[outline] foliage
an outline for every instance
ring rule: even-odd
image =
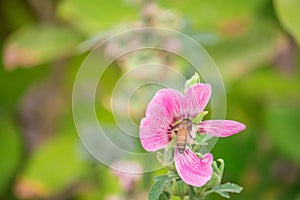
[[[296,19],[299,17],[298,9],[296,9],[300,6],[300,2],[296,0],[291,0],[287,1],[281,0],[275,0],[276,10],[284,28],[291,34],[293,35],[298,42],[299,45],[300,41],[300,25],[299,20]]]
[[[38,199],[42,198],[71,199],[146,199],[153,177],[159,176],[149,194],[155,199],[169,199],[174,181],[178,182],[176,175],[160,176],[165,170],[144,174],[142,180],[134,183],[132,191],[124,191],[118,178],[105,166],[95,161],[81,145],[74,127],[71,108],[71,98],[72,88],[76,73],[91,47],[115,33],[146,23],[144,10],[145,2],[132,0],[102,1],[65,0],[57,1],[14,1],[1,1],[1,27],[0,102],[0,199]],[[197,191],[194,187],[195,193],[208,192],[212,194],[206,199],[224,199],[232,192],[241,194],[231,195],[231,199],[295,199],[299,197],[300,177],[299,170],[300,166],[299,131],[300,96],[299,53],[300,29],[299,20],[300,16],[298,0],[257,0],[241,1],[237,0],[223,1],[192,0],[185,2],[178,0],[172,1],[158,0],[157,5],[159,12],[156,16],[172,16],[176,23],[163,23],[160,17],[157,22],[161,26],[175,28],[202,43],[218,66],[224,81],[227,94],[227,118],[237,118],[247,124],[248,129],[237,137],[220,140],[212,151],[215,157],[222,157],[226,162],[226,174],[220,175],[219,166],[214,168],[215,174],[223,177],[222,184],[207,187],[204,191]],[[96,110],[99,117],[103,119],[108,126],[115,123],[108,103],[114,87],[123,72],[122,62],[116,60],[107,71],[107,77],[100,81],[96,99]],[[147,101],[146,97],[153,95],[149,93],[141,93],[144,99],[134,100],[134,119],[140,119],[145,107],[140,106],[140,102]],[[193,74],[194,70],[185,62],[176,60],[175,68],[187,76]],[[151,165],[151,161],[136,160],[143,166]],[[242,193],[239,186],[226,182],[230,181],[241,184],[244,189]],[[131,147],[141,151],[141,146]],[[210,116],[203,113],[199,118]],[[197,137],[199,144],[204,138]],[[138,63],[133,59],[127,63]]]
[[[154,177],[155,183],[151,187],[148,197],[149,200],[154,200],[167,199],[165,193],[169,194],[173,194],[174,196],[178,196],[182,199],[187,196],[191,199],[205,199],[209,194],[216,193],[226,198],[230,198],[229,193],[240,193],[243,188],[235,184],[228,182],[224,184],[220,184],[222,179],[224,167],[224,162],[222,159],[218,159],[218,161],[221,164],[218,166],[216,161],[213,162],[213,175],[210,181],[202,187],[196,187],[190,186],[183,182],[175,171],[170,171],[167,175],[163,175]]]

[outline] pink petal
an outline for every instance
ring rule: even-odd
[[[140,128],[140,138],[142,146],[148,151],[155,151],[164,147],[171,141],[171,137],[170,128],[175,122],[181,118],[181,106],[183,99],[183,95],[177,91],[172,89],[163,89],[158,91],[149,104],[146,110],[146,117],[141,121]]]
[[[149,113],[149,115],[153,117],[151,117],[143,118],[140,125],[140,139],[141,143],[145,150],[150,151],[155,151],[164,147],[170,142],[172,138],[169,130],[170,126],[170,122],[169,120],[164,114],[165,111],[160,107],[156,106],[154,106]]]
[[[185,105],[183,109],[184,117],[185,118],[192,118],[196,117],[199,113],[203,111],[207,104],[210,98],[211,94],[211,86],[208,84],[204,84],[200,83],[191,87],[186,91],[185,98]]]
[[[227,137],[240,132],[244,130],[246,127],[245,125],[239,122],[234,121],[230,120],[208,120],[200,123],[199,127],[199,132],[211,135],[218,137]]]
[[[211,165],[213,160],[213,156],[209,153],[205,155],[202,159],[200,158],[193,152],[187,147],[184,152],[183,154],[180,154],[177,148],[176,149],[174,154],[175,164],[178,173],[182,180],[188,184],[194,186],[200,187],[202,186],[209,181],[212,175],[212,169]]]
[[[146,117],[153,117],[153,115],[151,115],[151,112],[152,108],[158,106],[166,113],[162,113],[170,120],[168,121],[174,122],[180,119],[182,115],[181,113],[182,107],[183,101],[184,103],[184,98],[182,94],[176,90],[172,89],[163,89],[158,91],[149,104],[146,110]],[[158,115],[157,114],[152,112],[154,115]],[[161,117],[159,116],[154,116],[157,117]]]
[[[171,136],[170,129],[175,122],[184,118],[192,118],[197,116],[204,108],[209,100],[211,92],[211,88],[209,84],[197,84],[192,87],[188,89],[185,96],[176,90],[172,89],[163,89],[158,91],[149,104],[146,110],[146,118],[141,121],[140,130],[140,138],[142,145],[146,150],[151,151],[155,151],[167,145],[171,141]]]

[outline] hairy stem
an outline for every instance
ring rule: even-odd
[[[193,186],[189,185],[188,186],[189,194],[189,198],[190,200],[194,200],[196,196],[195,193],[194,188],[193,190]]]

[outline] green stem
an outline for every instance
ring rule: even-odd
[[[168,198],[165,193],[162,193],[164,199],[167,200],[168,200]]]
[[[205,187],[199,187],[201,188],[197,188],[195,192],[196,192],[196,197],[202,200],[203,198],[204,200],[204,193],[206,189]]]
[[[214,192],[214,190],[210,190],[206,192],[205,192],[203,196],[205,197],[206,196]]]
[[[194,197],[196,197],[195,192],[193,188],[193,186],[189,185],[188,184],[189,196],[189,200],[194,200]]]

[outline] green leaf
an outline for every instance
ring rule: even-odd
[[[21,159],[22,154],[23,146],[21,139],[21,134],[19,134],[14,126],[15,124],[11,121],[1,116],[0,117],[0,155],[1,153],[0,160],[0,196],[2,196],[4,192],[5,193],[14,177],[16,172],[18,169]]]
[[[214,192],[215,192],[222,196],[226,198],[230,198],[230,195],[227,193],[239,193],[241,192],[243,188],[240,186],[233,183],[229,183],[229,182],[227,183],[213,187]]]
[[[216,191],[216,193],[217,193],[223,197],[228,198],[230,198],[230,195],[226,192],[220,191]]]
[[[29,162],[27,167],[22,176],[26,179],[31,180],[39,184],[44,189],[50,193],[54,193],[59,191],[65,188],[69,185],[75,183],[83,178],[88,170],[88,164],[83,156],[83,152],[80,153],[80,147],[79,142],[75,134],[70,134],[63,132],[58,136],[48,141],[39,147],[34,153]]]
[[[152,185],[148,194],[148,199],[151,200],[158,200],[160,199],[160,195],[162,194],[164,189],[169,182],[170,180],[168,175],[163,175],[155,177],[154,176],[154,180],[157,181]]]
[[[9,36],[5,42],[4,50],[3,55],[5,67],[9,70],[19,67],[31,67],[52,61],[56,59],[71,55],[76,52],[76,45],[78,45],[81,40],[81,36],[72,29],[64,26],[53,25],[47,24],[49,25],[35,25],[24,27],[16,31]]]
[[[169,175],[159,175],[161,176],[157,176],[153,178],[155,181],[159,181],[163,180],[167,177],[169,177]]]
[[[300,19],[299,21],[300,15],[299,9],[300,7],[300,1],[298,0],[274,0],[275,4],[275,9],[277,13],[282,24],[289,33],[294,36],[298,43],[299,45],[300,43]]]
[[[229,183],[227,183],[220,185],[214,187],[214,190],[217,191],[221,191],[235,193],[239,193],[241,192],[243,188],[240,186],[236,184],[228,182]]]
[[[195,73],[192,77],[185,82],[185,91],[189,88],[198,83],[200,83],[200,77],[198,73]]]
[[[223,0],[218,0],[211,1],[203,0],[196,0],[182,1],[178,0],[174,1],[162,0],[157,2],[164,7],[171,8],[175,8],[186,17],[190,20],[193,25],[202,29],[208,29],[213,27],[220,26],[220,24],[232,21],[241,21],[241,23],[247,23],[252,16],[250,15],[258,10],[259,6],[261,6],[264,1],[258,0],[245,1],[235,0],[228,0],[225,5]],[[207,11],[214,11],[208,13]],[[200,18],[202,20],[196,20]]]
[[[139,11],[137,7],[130,5],[123,0],[108,1],[88,0],[90,1],[80,0],[65,0],[59,2],[57,8],[57,14],[59,18],[69,22],[73,24],[77,29],[84,33],[88,35],[93,35],[97,33],[106,29],[111,28],[117,24],[123,23],[137,19]]]

